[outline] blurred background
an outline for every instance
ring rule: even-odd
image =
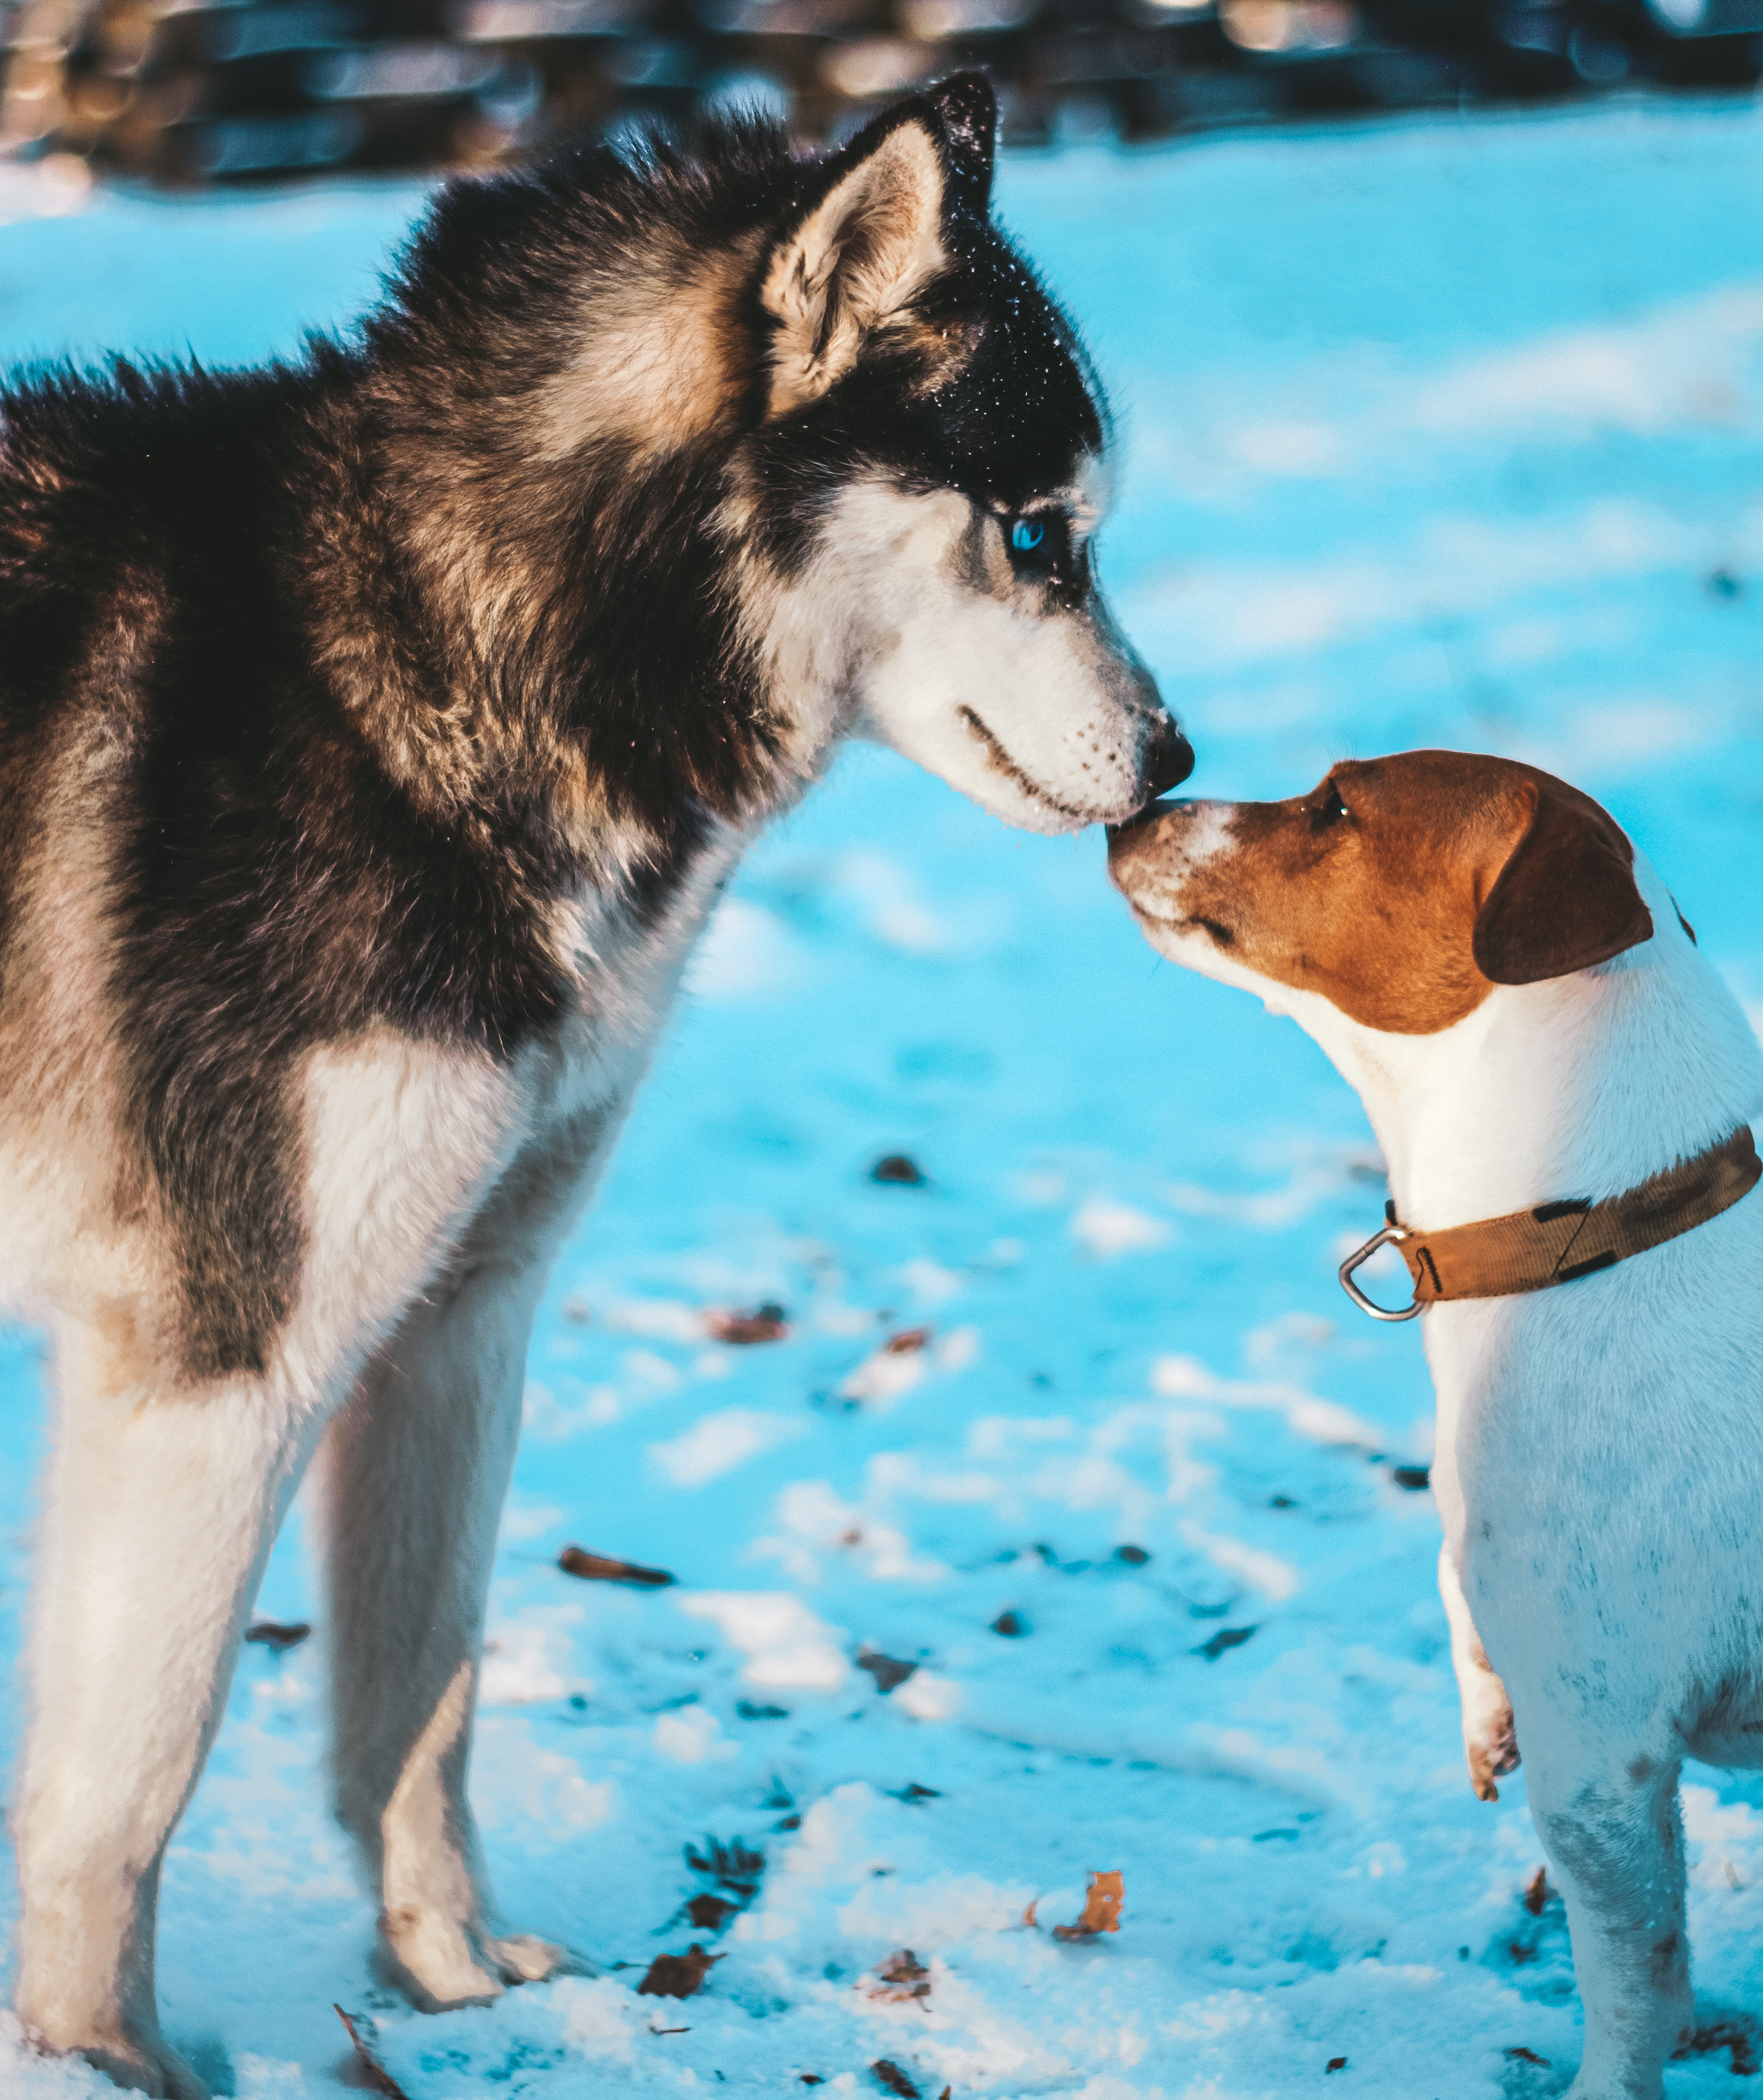
[[[1763,0],[13,0],[0,5],[0,150],[56,158],[56,173],[75,188],[88,168],[112,168],[177,185],[250,180],[331,168],[436,168],[480,164],[638,115],[681,116],[730,96],[772,105],[807,139],[839,137],[888,97],[961,65],[984,65],[1002,89],[1006,139],[1028,144],[1109,136],[1135,143],[1201,129],[1296,116],[1595,96],[1640,82],[1668,90],[1752,87],[1763,70]]]

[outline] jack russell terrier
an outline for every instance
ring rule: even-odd
[[[1445,1535],[1439,1563],[1472,1781],[1485,1800],[1523,1748],[1534,1821],[1565,1897],[1586,2024],[1583,2061],[1568,2100],[1657,2100],[1665,2063],[1692,2019],[1679,1782],[1681,1761],[1763,1765],[1763,1200],[1742,1201],[1760,1175],[1748,1122],[1763,1107],[1763,1056],[1743,1014],[1661,882],[1608,814],[1581,792],[1533,768],[1493,757],[1422,750],[1337,767],[1314,793],[1283,803],[1158,805],[1111,833],[1110,873],[1156,948],[1197,973],[1251,990],[1307,1029],[1361,1096],[1390,1170],[1387,1226],[1341,1267],[1355,1300],[1387,1318],[1420,1312],[1438,1405],[1433,1485]],[[1352,1280],[1359,1263],[1386,1242],[1401,1252],[1414,1288],[1410,1306],[1375,1308]]]

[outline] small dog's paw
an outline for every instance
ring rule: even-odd
[[[1498,1801],[1499,1794],[1495,1781],[1518,1769],[1521,1762],[1512,1709],[1508,1705],[1473,1738],[1465,1737],[1465,1747],[1472,1785],[1478,1798],[1488,1802]]]

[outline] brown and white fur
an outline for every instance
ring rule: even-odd
[[[475,2004],[558,1966],[563,1950],[496,1923],[466,1792],[486,1586],[517,1436],[529,1328],[548,1265],[626,1115],[694,942],[745,843],[859,734],[912,756],[1011,823],[1052,832],[1125,817],[1186,773],[1191,755],[1098,596],[1090,545],[1105,485],[1105,418],[1074,333],[988,215],[994,108],[971,75],[894,108],[836,155],[801,161],[764,125],[724,125],[691,151],[656,140],[442,191],[382,305],[352,337],[263,372],[47,373],[0,398],[0,1284],[53,1336],[56,1428],[36,1573],[30,1733],[14,1813],[22,1905],[15,2004],[28,2033],[154,2094],[201,2091],[159,2031],[152,1947],[160,1863],[220,1720],[241,1634],[278,1522],[313,1461],[324,1543],[337,1807],[366,1862],[391,1975],[423,2007]]]
[[[1572,2100],[1657,2100],[1663,2066],[1692,2017],[1678,1780],[1682,1760],[1763,1764],[1763,1197],[1755,1194],[1683,1237],[1569,1284],[1520,1296],[1432,1304],[1421,1317],[1438,1406],[1433,1484],[1445,1532],[1440,1565],[1472,1778],[1486,1797],[1521,1745],[1533,1816],[1568,1910],[1586,2040]],[[1252,990],[1308,1030],[1360,1094],[1385,1155],[1397,1217],[1434,1231],[1557,1200],[1613,1196],[1729,1135],[1763,1108],[1763,1057],[1741,1011],[1645,861],[1597,804],[1541,771],[1497,758],[1414,752],[1337,768],[1314,794],[1275,804],[1186,803],[1156,809],[1113,835],[1111,873],[1158,950],[1201,973]]]

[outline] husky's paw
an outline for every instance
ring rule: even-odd
[[[1513,1714],[1509,1704],[1503,1704],[1497,1711],[1483,1718],[1473,1734],[1465,1731],[1465,1749],[1472,1785],[1478,1798],[1489,1803],[1500,1799],[1495,1781],[1518,1769],[1521,1761],[1516,1734]]]
[[[557,1973],[582,1973],[586,1965],[566,1948],[529,1934],[516,1933],[495,1937],[486,1936],[481,1943],[484,1956],[508,1984],[542,1981]]]
[[[411,1911],[381,1917],[380,1970],[419,2010],[433,2012],[488,2004],[501,1996],[505,1986],[542,1980],[558,1973],[584,1967],[567,1949],[529,1934],[492,1936],[475,1931],[444,1912]]]
[[[121,2039],[82,2046],[54,2047],[28,2028],[26,2035],[33,2046],[43,2053],[81,2058],[121,2088],[152,2096],[152,2100],[210,2100],[208,2087],[175,2050],[157,2035],[141,2039]]]

